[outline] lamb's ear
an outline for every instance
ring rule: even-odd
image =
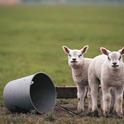
[[[62,46],[63,50],[65,53],[65,54],[69,54],[70,50],[67,46]]]
[[[81,49],[82,54],[85,54],[87,51],[89,47],[90,46],[86,45]]]
[[[100,48],[101,53],[102,53],[108,56],[110,52],[110,51],[103,47]]]
[[[124,55],[124,47],[118,51],[121,55]]]

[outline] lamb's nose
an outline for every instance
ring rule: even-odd
[[[113,62],[113,65],[117,65],[117,63],[115,62]]]
[[[76,61],[76,58],[71,59],[74,61]]]

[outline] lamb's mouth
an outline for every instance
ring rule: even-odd
[[[71,63],[75,63],[74,64],[78,62],[76,61],[71,61]]]
[[[120,66],[118,65],[112,65],[112,67],[116,68]]]

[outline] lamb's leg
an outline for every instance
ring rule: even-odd
[[[118,88],[116,90],[115,103],[115,109],[118,116],[121,117],[123,116],[123,106],[122,108],[123,104],[123,87]]]
[[[102,105],[103,109],[103,113],[105,117],[106,116],[107,117],[110,111],[111,103],[111,96],[109,87],[105,86],[102,86],[102,90],[103,100],[103,107]]]
[[[102,110],[103,103],[102,100],[102,94],[101,85],[99,85],[99,91],[98,89],[99,95],[98,97],[99,101],[98,99],[99,103],[100,104],[98,104],[101,112]]]
[[[115,113],[115,107],[114,109],[115,103],[115,89],[113,87],[110,92],[111,94],[111,104],[110,111],[111,113]]]
[[[77,97],[79,101],[80,99],[79,88],[78,84],[77,86]]]
[[[87,95],[88,101],[88,111],[91,112],[92,108],[91,95],[91,91],[89,86],[88,89]]]
[[[78,107],[77,108],[78,112],[84,112],[84,102],[87,90],[87,88],[82,86],[83,85],[78,85],[77,87],[78,93],[77,93],[79,98]]]
[[[89,83],[89,84],[91,91],[92,107],[92,111],[94,114],[94,116],[98,116],[98,108],[97,104],[98,90],[99,84],[96,78],[93,74],[89,74],[89,79],[88,77]]]

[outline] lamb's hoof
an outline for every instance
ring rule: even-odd
[[[77,108],[77,113],[80,113],[78,114],[83,113],[84,113],[84,108],[78,107]]]
[[[110,109],[110,113],[114,114],[114,108],[112,106]]]
[[[108,112],[104,112],[103,115],[104,117],[108,118],[112,117],[112,113]]]
[[[116,117],[122,119],[123,118],[123,114],[121,113],[116,113]]]
[[[123,119],[123,115],[118,115],[118,118]]]
[[[88,111],[87,116],[91,116],[92,117],[93,112],[89,112]]]
[[[87,113],[85,112],[83,112],[79,114],[82,118],[83,117],[87,116]]]
[[[112,114],[104,114],[104,117],[108,118],[112,117]]]
[[[84,110],[80,109],[79,110],[78,108],[77,113],[80,114],[84,113]]]
[[[88,112],[87,115],[88,116],[95,117],[99,117],[99,115],[98,110],[96,110],[92,112]]]

